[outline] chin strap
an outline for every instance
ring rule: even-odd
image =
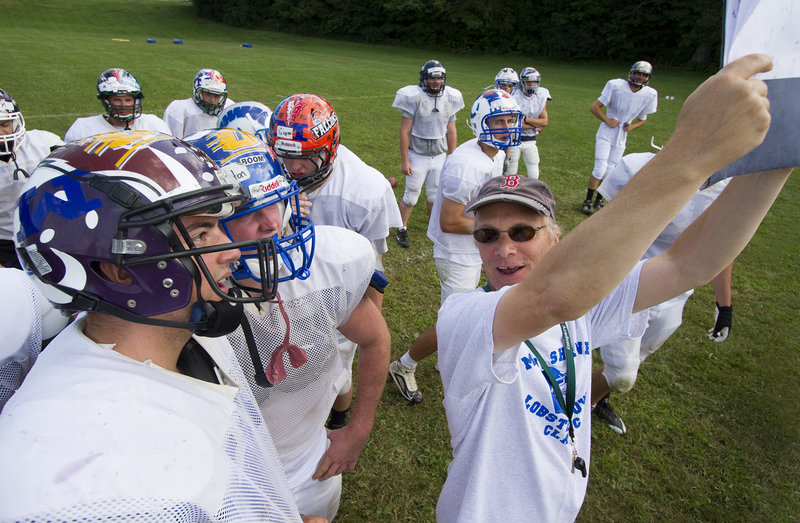
[[[242,302],[216,301],[199,301],[192,307],[189,321],[175,321],[139,316],[108,302],[103,301],[88,293],[76,292],[72,289],[55,284],[49,284],[61,291],[72,295],[72,305],[69,310],[96,312],[112,315],[127,321],[148,325],[185,329],[200,336],[209,337],[219,337],[232,333],[242,323],[244,316],[244,310]],[[235,295],[239,293],[238,289],[231,289],[229,293]]]
[[[227,335],[236,330],[243,321],[244,315],[243,304],[225,301],[202,301],[197,303],[193,306],[189,322],[194,326],[189,328],[194,334],[206,337],[219,337]],[[231,292],[238,292],[238,290],[231,289]]]
[[[18,165],[16,155],[12,150],[10,154],[12,160],[15,166],[15,170],[13,172],[13,180],[16,181],[20,180],[20,173],[24,179],[27,179],[31,176],[27,172]]]

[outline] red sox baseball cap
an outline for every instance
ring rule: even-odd
[[[468,202],[466,210],[473,211],[487,204],[498,202],[508,202],[515,203],[529,207],[544,216],[554,218],[555,201],[552,193],[547,184],[539,180],[515,175],[505,175],[491,178],[485,182],[473,199]]]

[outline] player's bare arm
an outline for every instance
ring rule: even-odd
[[[545,107],[543,108],[538,117],[534,118],[529,116],[523,117],[522,121],[522,125],[524,129],[540,129],[548,125],[549,121],[548,114]]]
[[[440,216],[440,227],[443,232],[457,234],[471,234],[474,222],[474,218],[464,216],[465,205],[454,201],[447,198],[443,198]]]
[[[372,301],[365,295],[356,307],[347,322],[339,328],[340,332],[352,341],[358,344],[359,350],[357,371],[358,375],[358,385],[351,420],[344,428],[329,432],[330,446],[314,474],[313,479],[322,481],[331,477],[354,469],[361,451],[372,429],[376,411],[387,377],[391,343],[389,331],[384,319]]]
[[[604,123],[610,127],[613,128],[617,127],[619,123],[617,119],[608,118],[602,109],[605,107],[599,100],[595,100],[590,109],[591,113],[597,118]]]
[[[410,138],[413,125],[413,120],[405,117],[401,117],[401,125],[399,141],[401,158],[401,171],[408,176],[412,174],[408,153],[410,145]]]
[[[757,54],[744,57],[730,64],[704,82],[687,100],[679,115],[675,131],[663,150],[650,161],[605,208],[580,224],[543,257],[526,280],[505,294],[497,309],[494,329],[496,346],[513,346],[561,322],[580,317],[612,291],[636,264],[649,245],[710,175],[754,148],[763,140],[770,123],[765,83],[751,78],[754,74],[771,69],[769,56]],[[714,267],[713,277],[731,260]],[[593,264],[585,263],[587,253],[591,253]],[[638,225],[634,227],[619,227],[620,223]],[[743,129],[742,120],[751,123]]]
[[[457,129],[455,120],[448,122],[446,129],[446,137],[448,152],[448,154],[452,154],[458,146],[457,133]]]

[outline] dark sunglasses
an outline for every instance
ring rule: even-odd
[[[516,225],[506,230],[499,230],[492,228],[483,228],[473,231],[473,238],[479,243],[491,243],[497,241],[502,233],[507,233],[510,239],[516,242],[525,242],[533,239],[537,231],[547,226],[534,227],[527,225]]]

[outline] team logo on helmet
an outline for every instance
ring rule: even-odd
[[[258,102],[248,101],[233,104],[222,110],[218,118],[217,125],[218,128],[232,128],[247,132],[254,135],[266,144],[270,117],[272,112],[270,108],[265,105]]]

